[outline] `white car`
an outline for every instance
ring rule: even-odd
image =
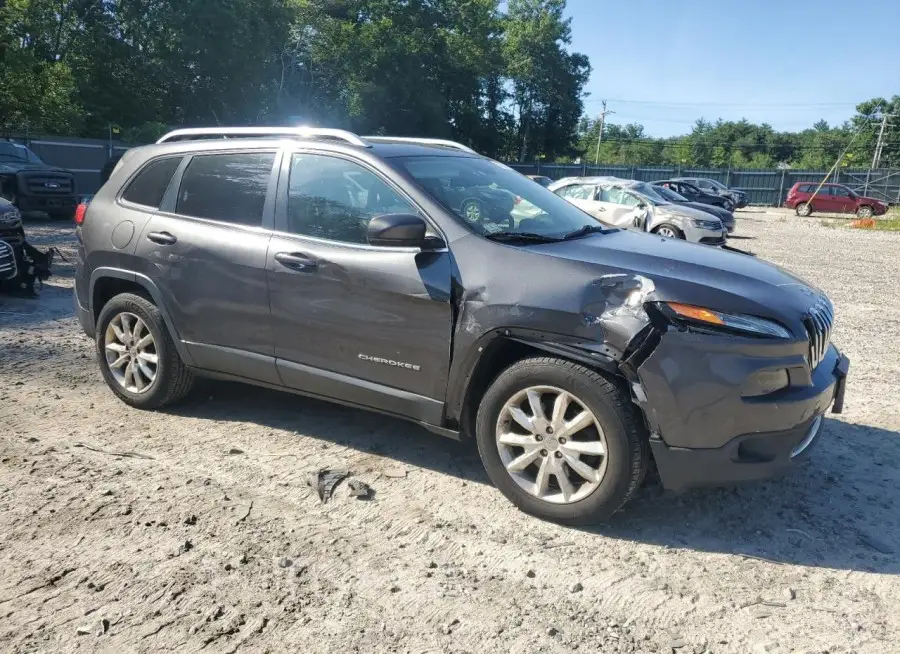
[[[720,219],[703,211],[668,202],[653,189],[652,185],[643,182],[607,177],[565,178],[549,186],[550,190],[585,211],[601,222],[612,226],[657,234],[661,236],[717,246],[726,244],[727,232]]]

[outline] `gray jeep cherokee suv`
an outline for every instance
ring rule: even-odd
[[[491,481],[517,506],[537,516],[570,524],[599,521],[618,509],[638,487],[652,461],[668,489],[763,478],[785,470],[812,445],[829,405],[840,412],[848,362],[830,342],[834,309],[823,294],[795,276],[752,257],[642,233],[606,228],[579,209],[509,168],[450,141],[358,136],[338,130],[232,128],[175,131],[155,145],[129,150],[91,204],[76,213],[78,252],[75,292],[79,320],[96,345],[101,371],[114,394],[136,408],[156,409],[187,395],[196,376],[242,381],[396,415],[448,437],[474,436]],[[507,203],[484,203],[478,217],[462,212],[468,188],[478,198],[487,187],[538,208],[526,218],[510,217]]]

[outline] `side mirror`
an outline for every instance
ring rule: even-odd
[[[426,242],[426,223],[421,217],[411,214],[383,214],[372,218],[368,224],[367,233],[368,244],[376,246],[401,247],[423,247]]]

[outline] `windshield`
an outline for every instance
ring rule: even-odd
[[[658,193],[658,188],[643,182],[639,182],[630,185],[626,188],[637,193],[653,204],[656,205],[668,204],[668,200]]]
[[[16,144],[8,142],[0,142],[0,159],[12,159],[34,163],[42,163],[39,157],[26,147]]]
[[[498,162],[479,158],[443,156],[402,157],[391,160],[394,166],[412,176],[421,188],[473,230],[487,236],[500,233],[528,234],[560,238],[587,227],[601,227],[600,223],[581,210],[525,176]]]
[[[713,179],[710,179],[707,181],[715,187],[721,190],[728,190],[728,187],[718,181]]]
[[[683,196],[674,191],[665,187],[658,186],[654,186],[654,191],[665,199],[672,202],[687,202],[688,200]]]

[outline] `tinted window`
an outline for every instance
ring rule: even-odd
[[[339,158],[309,154],[295,154],[292,161],[289,186],[288,217],[288,230],[293,233],[356,244],[367,244],[367,224],[374,216],[392,213],[418,214],[417,210],[376,175],[358,164]]]
[[[275,153],[237,153],[195,156],[185,171],[180,187],[176,212],[185,215],[245,225],[257,226],[262,224],[265,199],[275,158]]]
[[[126,201],[154,208],[159,208],[166,190],[177,168],[182,161],[182,157],[168,157],[155,160],[145,166],[131,182],[122,196]]]
[[[831,187],[831,192],[833,196],[840,197],[848,197],[850,193],[849,189],[843,187],[837,186],[833,186],[835,187]]]

